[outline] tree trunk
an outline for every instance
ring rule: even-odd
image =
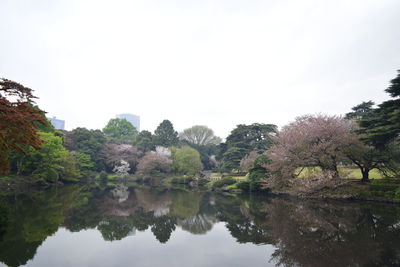
[[[369,173],[370,169],[366,168],[359,168],[361,169],[362,177],[361,182],[368,182],[369,180]]]
[[[324,174],[326,177],[339,178],[339,172],[336,165],[332,165],[328,166],[320,166],[324,173]]]

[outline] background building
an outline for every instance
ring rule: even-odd
[[[64,120],[56,119],[56,117],[52,117],[54,118],[47,118],[51,123],[55,129],[64,130],[65,130],[65,122]]]
[[[125,119],[131,123],[137,130],[139,133],[140,131],[140,116],[132,114],[119,114],[115,116],[121,119]]]

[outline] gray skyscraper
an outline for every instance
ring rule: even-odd
[[[137,130],[139,133],[140,131],[140,116],[132,114],[119,114],[115,116],[121,119],[125,119],[131,123]]]

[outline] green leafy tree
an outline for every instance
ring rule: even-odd
[[[144,152],[146,152],[151,151],[155,149],[154,139],[152,133],[148,131],[144,130],[138,134],[138,136],[136,142],[136,147],[140,150]]]
[[[92,170],[94,166],[94,164],[90,156],[90,155],[84,153],[78,152],[74,153],[73,152],[73,156],[76,160],[79,167],[79,169],[84,170]]]
[[[399,75],[391,81],[391,85],[385,91],[389,93],[394,99],[383,102],[377,108],[373,108],[374,103],[371,101],[362,103],[352,108],[352,112],[346,114],[346,118],[356,121],[358,125],[356,132],[360,134],[359,139],[362,141],[356,140],[346,150],[347,157],[360,168],[363,176],[362,181],[368,181],[369,177],[369,171],[374,168],[378,168],[384,175],[391,176],[399,172],[400,168],[400,153],[398,143],[398,138],[400,131],[400,70]]]
[[[199,172],[202,168],[202,164],[200,159],[200,155],[198,151],[188,146],[184,146],[184,147],[173,150],[172,157],[173,162],[172,167],[173,170],[177,173],[185,174],[189,175],[193,175]]]
[[[95,161],[96,158],[106,142],[106,138],[103,132],[99,130],[89,130],[85,128],[77,128],[69,132],[65,132],[64,145],[69,151],[73,151],[84,154],[89,155],[92,162],[95,166],[94,167],[95,170],[101,170],[102,165]],[[79,155],[78,160],[79,162]]]
[[[61,174],[64,167],[63,165],[68,155],[68,151],[64,147],[62,138],[51,133],[40,133],[41,138],[43,143],[42,148],[39,150],[32,148],[29,149],[28,154],[22,156],[20,160],[21,162],[19,165],[23,174],[31,174],[40,181],[45,182],[55,182],[59,179]]]
[[[200,157],[203,167],[207,170],[211,170],[216,167],[215,163],[211,158],[218,153],[218,146],[222,141],[220,137],[214,135],[214,131],[206,126],[202,126],[198,125],[190,128],[186,129],[178,135],[180,139],[183,144],[186,144],[195,149],[200,153]]]
[[[259,155],[255,160],[251,167],[250,167],[248,175],[250,186],[250,190],[252,191],[256,191],[261,189],[261,179],[265,179],[269,176],[269,172],[267,168],[264,166],[270,162],[267,157],[266,155]]]
[[[222,159],[222,169],[226,171],[237,170],[240,168],[240,162],[244,157],[244,156],[252,151],[258,151],[262,152],[268,149],[272,146],[272,137],[276,135],[277,131],[276,125],[270,124],[263,124],[256,123],[249,125],[238,125],[230,134],[227,138],[225,144],[220,145],[220,156]]]
[[[103,131],[109,143],[120,144],[134,144],[136,140],[138,133],[135,127],[129,122],[125,119],[122,119],[117,118],[109,120],[108,124],[103,128]]]
[[[76,158],[72,154],[68,153],[64,159],[61,164],[63,168],[61,172],[60,176],[64,181],[69,182],[77,182],[81,178],[81,174],[79,168],[79,164]]]
[[[178,138],[178,134],[174,129],[172,123],[168,120],[164,120],[156,129],[154,135],[154,137],[155,145],[160,146],[168,147],[177,145],[179,140]]]

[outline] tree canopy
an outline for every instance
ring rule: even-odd
[[[202,168],[202,164],[200,159],[200,155],[198,151],[188,146],[185,146],[181,148],[176,148],[172,150],[172,161],[173,159],[172,169],[177,173],[190,175],[194,175],[199,172]]]
[[[359,131],[365,135],[365,140],[369,143],[378,148],[382,148],[391,141],[399,137],[400,131],[400,71],[399,69],[397,77],[390,81],[390,85],[385,91],[390,94],[393,99],[387,100],[382,103],[375,109],[373,109],[371,117],[364,118],[359,121],[359,124],[361,128]]]
[[[111,119],[103,129],[103,131],[109,143],[120,144],[134,144],[135,141],[138,134],[138,133],[135,127],[129,122],[125,119],[115,118],[116,119]]]
[[[179,134],[180,139],[188,142],[195,145],[199,146],[203,146],[211,144],[217,145],[221,143],[222,139],[219,137],[215,136],[213,130],[209,128],[206,126],[197,125],[184,130],[183,132]]]
[[[256,123],[249,125],[238,125],[230,134],[227,138],[225,143],[220,145],[220,157],[222,157],[222,168],[225,170],[240,169],[240,162],[246,154],[248,154],[252,151],[263,152],[269,149],[273,143],[272,139],[277,133],[277,126],[272,124],[265,124]]]
[[[9,166],[8,157],[10,152],[14,151],[18,151],[22,153],[26,153],[30,147],[38,149],[42,146],[42,141],[37,131],[37,127],[41,125],[44,126],[48,124],[43,111],[38,108],[33,106],[36,97],[32,94],[33,90],[13,81],[2,78],[0,80],[0,174],[6,174],[9,170]]]
[[[173,146],[177,145],[179,140],[178,138],[178,134],[174,129],[173,124],[168,120],[164,120],[156,129],[154,133],[154,137],[155,145],[167,147]]]

